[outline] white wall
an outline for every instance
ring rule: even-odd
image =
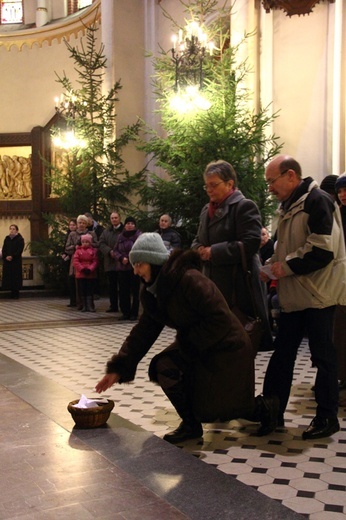
[[[289,18],[282,10],[276,10],[270,16],[261,11],[261,17],[272,16],[273,63],[268,63],[268,70],[272,69],[273,75],[266,77],[265,64],[263,62],[262,78],[266,78],[262,83],[262,94],[265,98],[265,88],[273,89],[273,112],[279,111],[279,115],[274,124],[274,130],[284,144],[283,152],[294,156],[302,165],[304,174],[313,176],[319,182],[327,174],[339,174],[341,171],[332,171],[332,140],[333,64],[333,45],[334,41],[332,32],[334,15],[334,6],[326,2],[315,6],[313,13],[308,16],[293,16]],[[344,146],[342,146],[342,167],[345,168]],[[345,133],[341,137],[344,143]]]
[[[0,47],[0,59],[2,70],[0,81],[1,96],[0,105],[1,114],[0,123],[0,133],[13,132],[30,132],[34,126],[44,126],[55,113],[54,104],[54,97],[61,92],[61,87],[56,81],[55,72],[62,74],[64,69],[73,80],[76,75],[70,63],[68,50],[63,43],[54,42],[50,47],[46,42],[41,48],[36,45],[31,48],[24,46],[21,52],[14,46],[8,52],[4,47]],[[71,39],[71,43],[77,40]]]
[[[257,18],[247,14],[253,10],[254,0],[236,0],[235,7],[242,16],[247,30],[257,29],[260,34],[255,47],[249,47],[252,59],[256,64],[257,52],[270,57],[262,60],[262,70],[257,72],[261,79],[259,95],[263,101],[269,92],[273,110],[280,113],[274,124],[274,130],[284,144],[284,151],[294,156],[301,162],[304,172],[320,180],[325,174],[341,172],[332,170],[332,134],[333,26],[334,4],[323,2],[315,6],[312,14],[308,16],[294,16],[290,18],[281,10],[266,14],[260,3],[257,3]],[[114,25],[112,63],[114,80],[120,79],[123,87],[119,93],[118,114],[118,129],[153,111],[155,107],[150,84],[150,78],[144,76],[151,69],[145,65],[145,50],[158,52],[159,44],[166,50],[170,50],[172,30],[170,21],[163,16],[157,0],[114,0]],[[31,49],[24,47],[21,52],[14,47],[9,52],[0,46],[1,75],[0,80],[0,132],[29,132],[36,125],[44,126],[54,114],[54,98],[60,90],[54,72],[62,73],[63,69],[71,79],[75,78],[72,61],[64,44],[55,40],[51,46],[44,44],[42,48],[35,46]],[[178,0],[163,0],[161,5],[183,25],[185,14]],[[341,170],[345,171],[345,104],[343,99],[341,117],[342,123]],[[137,169],[144,159],[132,149],[126,153],[126,160]],[[144,14],[154,17],[153,24],[145,24]],[[343,74],[343,92],[345,92],[345,64]],[[343,24],[346,28],[346,9],[344,9]],[[152,32],[149,38],[145,31],[149,26]],[[62,0],[52,3],[61,7]],[[344,57],[346,45],[344,35],[343,47]],[[264,45],[271,46],[272,55]],[[145,48],[149,41],[152,49]],[[263,34],[263,28],[271,33]],[[72,39],[71,44],[79,40]]]

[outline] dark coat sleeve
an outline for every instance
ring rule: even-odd
[[[127,337],[118,353],[113,356],[107,363],[106,373],[116,373],[120,375],[119,383],[131,382],[135,377],[137,366],[140,361],[144,357],[158,337],[164,327],[164,324],[154,320],[148,313],[144,311],[137,325],[131,331],[129,336]]]

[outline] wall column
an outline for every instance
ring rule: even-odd
[[[50,20],[50,14],[49,9],[48,0],[37,0],[36,17],[36,27],[41,27],[47,24]]]
[[[155,6],[155,0],[144,0],[144,24],[145,22],[144,35],[145,40],[144,43],[145,50],[153,53],[153,56],[157,55],[157,48],[158,38],[156,26],[156,14],[158,7]],[[153,59],[148,57],[144,61],[145,73],[145,119],[148,123],[150,127],[155,128],[157,127],[158,117],[155,111],[155,100],[152,87],[152,79],[154,72]]]
[[[329,7],[334,9],[334,29],[333,70],[333,106],[332,111],[333,115],[332,120],[332,173],[339,175],[344,170],[345,164],[344,160],[342,160],[341,143],[345,138],[344,130],[345,126],[340,122],[343,120],[342,111],[342,102],[341,98],[342,88],[342,48],[343,26],[343,0],[336,0],[334,5]]]
[[[114,85],[115,69],[114,71],[115,66],[113,57],[114,55],[114,11],[115,13],[114,5],[117,1],[101,0],[101,26],[102,42],[104,45],[105,56],[107,60],[103,84],[103,89],[104,93],[108,92]]]
[[[273,84],[274,80],[273,75],[274,75],[273,56],[273,12],[267,13],[260,7],[260,26],[259,30],[261,34],[261,47],[259,72],[260,76],[260,94],[261,104],[263,108],[267,108],[268,112],[268,116],[273,116],[273,108],[274,93]],[[265,131],[268,136],[273,135],[273,122],[266,127]]]

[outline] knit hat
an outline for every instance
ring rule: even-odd
[[[88,242],[92,243],[92,239],[93,239],[91,235],[89,234],[85,234],[81,236],[81,242],[84,241],[90,241]]]
[[[166,248],[161,237],[158,233],[149,232],[141,234],[135,242],[129,254],[130,261],[133,266],[136,263],[148,263],[154,265],[163,265],[169,257],[169,253]]]
[[[328,176],[324,177],[320,185],[320,189],[330,194],[334,194],[335,190],[335,184],[338,178],[336,175],[326,175]]]
[[[129,216],[127,217],[126,218],[124,224],[125,225],[126,223],[131,222],[135,224],[136,226],[136,221],[133,217]]]
[[[346,172],[343,173],[343,174],[338,177],[336,182],[335,185],[335,192],[337,193],[340,188],[345,188],[346,186]]]

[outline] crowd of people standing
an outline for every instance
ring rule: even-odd
[[[110,225],[104,227],[96,222],[90,213],[83,214],[69,220],[62,256],[63,263],[68,280],[68,286],[70,298],[68,307],[76,307],[81,311],[95,312],[95,300],[101,292],[102,278],[101,272],[107,279],[110,306],[105,312],[112,313],[122,312],[118,319],[135,321],[138,319],[139,309],[140,278],[134,274],[133,268],[129,260],[129,253],[141,233],[134,218],[128,215],[122,223],[120,213],[114,210],[110,215]],[[172,226],[172,218],[166,214],[160,217],[157,233],[161,238],[168,252],[181,246],[181,238],[179,234]],[[82,245],[86,237],[89,244],[90,256],[93,249],[93,259],[88,266],[80,264],[79,257],[84,256],[84,261],[87,254],[86,244]],[[87,292],[85,280],[89,280]],[[85,268],[91,272],[85,272]]]
[[[316,414],[302,436],[306,441],[331,436],[340,429],[338,417],[339,389],[345,386],[346,374],[345,315],[346,303],[346,174],[328,180],[328,190],[309,177],[303,178],[301,165],[289,155],[279,155],[266,166],[265,175],[268,190],[279,202],[273,239],[262,223],[258,206],[239,191],[237,175],[231,164],[222,160],[208,164],[203,174],[204,186],[210,201],[202,208],[195,238],[187,250],[182,249],[181,238],[168,214],[161,215],[156,232],[142,233],[132,215],[122,221],[118,211],[111,212],[109,227],[103,228],[89,212],[69,221],[62,257],[68,275],[70,291],[70,306],[85,312],[95,312],[94,300],[100,292],[101,271],[107,275],[110,307],[106,312],[121,312],[120,320],[138,321],[120,349],[107,364],[106,374],[95,387],[98,392],[106,391],[112,384],[133,381],[137,365],[146,354],[166,325],[178,331],[174,343],[152,359],[149,369],[149,379],[159,384],[175,408],[182,421],[178,428],[164,437],[168,442],[176,443],[203,435],[202,422],[240,417],[259,422],[258,435],[266,435],[279,426],[284,426],[284,415],[289,398],[297,352],[303,338],[308,337],[312,363],[316,370],[315,392]],[[3,245],[3,286],[10,289],[13,298],[17,298],[21,287],[21,257],[25,243],[14,223]],[[260,350],[273,350],[264,379],[262,396],[254,396],[254,359],[256,355],[249,337],[235,312],[236,307],[246,316],[257,316],[262,325]],[[274,301],[280,317],[274,334],[268,311]]]
[[[147,352],[166,324],[177,330],[176,341],[150,362],[149,378],[161,386],[182,420],[178,428],[164,437],[168,442],[177,443],[204,435],[201,422],[222,418],[226,420],[233,418],[238,403],[237,415],[261,422],[257,435],[266,435],[279,426],[284,427],[284,416],[290,393],[296,356],[303,337],[308,335],[312,361],[317,373],[315,387],[316,415],[302,434],[303,440],[314,440],[332,435],[340,429],[338,418],[338,369],[343,362],[335,349],[336,331],[335,312],[345,310],[346,292],[345,213],[317,184],[311,177],[303,178],[300,164],[291,156],[279,155],[268,164],[265,174],[268,190],[279,202],[277,227],[273,242],[269,241],[269,234],[262,226],[258,208],[251,200],[246,199],[237,187],[237,176],[232,166],[223,160],[210,163],[204,173],[204,187],[209,196],[209,203],[202,209],[197,235],[187,256],[178,251],[164,258],[164,249],[150,233],[142,234],[129,256],[135,272],[142,278],[144,289],[142,293],[143,315],[120,349],[107,364],[106,374],[95,387],[98,392],[104,391],[114,384],[134,380],[137,364]],[[245,330],[232,312],[228,317],[225,307],[232,310],[235,300],[243,312],[254,315],[254,304],[246,279],[247,270],[251,273],[255,304],[263,323],[262,349],[273,350],[265,377],[262,395],[251,401],[251,376],[246,383],[248,399],[246,406],[241,399],[246,393],[241,385],[246,374],[254,376],[250,363],[244,372],[244,360],[248,362],[256,354],[249,349],[249,341],[241,334]],[[274,342],[269,328],[266,290],[273,279],[280,308],[280,318]],[[341,176],[335,186],[337,198],[346,205],[346,176]],[[224,385],[224,378],[233,383],[232,390]],[[246,266],[244,270],[241,250],[245,250]],[[343,352],[345,352],[345,334],[343,334]],[[221,329],[223,340],[216,335]],[[217,378],[217,384],[213,386],[213,376]],[[210,323],[214,334],[210,334]]]

